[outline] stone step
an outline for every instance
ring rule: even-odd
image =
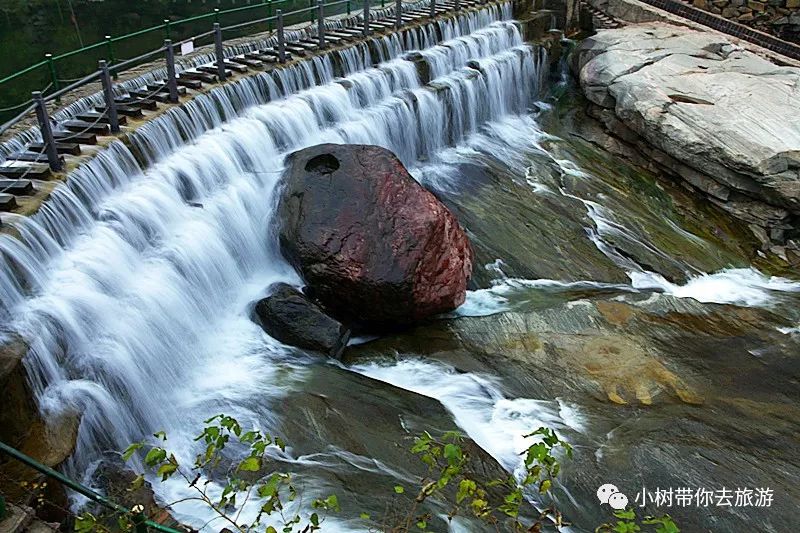
[[[277,49],[276,49],[268,48],[270,49],[265,49],[260,51],[260,53],[266,56],[268,56],[278,58],[279,56]],[[291,53],[287,52],[286,53],[285,55],[287,60],[291,60]]]
[[[92,123],[96,121],[100,121],[98,123],[110,124],[110,119],[103,109],[103,112],[92,111],[88,111],[77,115],[76,118],[87,122]],[[127,117],[123,115],[118,114],[118,120],[120,125],[127,125]]]
[[[287,43],[286,48],[286,50],[290,52],[299,56],[303,57],[307,55],[307,51],[306,49],[302,47],[296,46],[292,43],[291,45]]]
[[[301,48],[308,51],[313,51],[318,50],[318,43],[306,41],[307,40],[297,41],[292,43],[292,44]]]
[[[130,92],[131,96],[149,100],[153,100],[157,102],[164,103],[169,103],[169,95],[167,92],[153,93],[148,91],[136,90],[131,90]]]
[[[16,198],[10,194],[0,193],[0,211],[5,212],[9,212],[13,210],[17,207]],[[6,517],[0,524],[2,527],[2,531],[17,532],[15,531],[21,531],[8,526],[12,523],[8,521],[10,517]]]
[[[351,41],[355,39],[355,36],[351,35],[352,34],[345,33],[340,30],[326,32],[326,39],[330,38],[331,36],[340,39],[344,41]]]
[[[68,138],[70,143],[84,144],[89,145],[97,145],[97,135],[92,133],[85,133],[59,132],[54,132],[53,135],[57,142],[59,142],[63,139]]]
[[[76,120],[68,120],[62,123],[61,126],[69,131],[74,132],[84,133],[88,132],[97,134],[98,135],[105,135],[109,134],[109,125],[101,122],[95,124],[82,120]]]
[[[197,69],[205,73],[214,74],[216,78],[217,70],[216,66],[205,65],[197,67]],[[226,77],[230,77],[233,74],[231,70],[226,69],[225,72]]]
[[[261,69],[265,68],[264,60],[242,57],[238,57],[232,60],[236,63],[244,65],[248,67],[257,69]]]
[[[30,165],[0,166],[0,176],[13,179],[35,179],[44,180],[49,178],[51,174],[49,166],[32,162]]]
[[[196,90],[202,89],[203,85],[200,80],[194,80],[182,78],[177,78],[176,81],[179,87],[184,87]]]
[[[34,188],[32,182],[26,179],[18,180],[0,179],[0,191],[17,196],[24,195],[30,195],[34,192]]]
[[[46,154],[36,152],[26,151],[24,152],[15,152],[8,155],[6,159],[10,161],[19,161],[41,163],[48,163],[48,159]],[[63,161],[63,158],[60,159]]]
[[[158,109],[158,103],[154,100],[145,98],[137,97],[124,97],[116,98],[115,101],[119,104],[128,105],[126,106],[136,107],[147,110],[154,111]]]
[[[218,80],[216,74],[195,71],[191,70],[181,72],[178,76],[178,79],[196,80],[205,83],[214,83]]]
[[[132,118],[142,118],[144,115],[141,108],[134,106],[117,104],[117,111],[118,115],[123,115]],[[105,106],[98,106],[94,109],[99,112],[105,112],[106,110]]]
[[[72,142],[56,142],[56,150],[58,154],[72,155],[76,156],[81,154],[81,149],[79,144]],[[28,149],[37,153],[43,151],[43,143],[31,143],[28,147]]]
[[[231,60],[226,60],[223,62],[226,68],[239,73],[246,73],[249,71],[249,67],[246,65],[237,63]],[[215,61],[214,66],[218,65]]]
[[[169,89],[166,85],[166,81],[162,81],[158,83],[153,83],[147,84],[146,88],[150,91],[157,91],[162,92],[169,93]],[[180,96],[183,96],[187,94],[187,90],[186,87],[178,86],[177,91]]]

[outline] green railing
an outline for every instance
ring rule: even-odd
[[[52,480],[82,495],[112,512],[130,517],[131,521],[135,526],[136,533],[147,533],[151,531],[162,533],[184,533],[179,530],[165,526],[146,517],[143,513],[143,509],[128,509],[120,505],[90,488],[41,463],[11,446],[0,441],[0,452],[21,463],[37,471]],[[6,514],[5,499],[0,496],[1,513],[0,520]]]
[[[199,22],[207,21],[209,26],[214,22],[221,23],[225,17],[229,20],[252,14],[257,21],[266,21],[264,30],[274,30],[274,20],[265,20],[274,17],[276,9],[283,9],[288,4],[296,7],[309,6],[305,9],[284,13],[287,24],[295,24],[309,20],[314,21],[316,1],[312,0],[265,0],[260,3],[226,9],[215,9],[211,12],[173,21],[166,18],[162,24],[146,28],[120,36],[107,35],[104,40],[70,51],[56,55],[46,54],[45,59],[24,69],[0,79],[0,95],[11,89],[14,84],[18,84],[25,88],[28,95],[31,91],[40,90],[45,96],[55,93],[68,84],[82,78],[65,79],[61,76],[63,63],[68,60],[82,61],[91,64],[103,58],[112,66],[119,62],[118,51],[124,48],[137,48],[131,45],[132,40],[139,40],[139,49],[152,50],[156,41],[163,39],[174,39],[187,29],[190,24],[196,27]],[[16,115],[26,115],[34,103],[32,98],[7,107],[0,106],[0,123],[7,122]],[[327,13],[328,15],[344,13],[351,14],[351,1],[342,2],[332,2],[326,5],[336,4],[341,6],[337,13]],[[235,24],[227,29],[239,29],[252,25],[247,19],[240,24]],[[149,37],[154,44],[142,47]],[[36,76],[38,83],[32,83],[28,76]],[[91,66],[82,71],[87,74],[94,71]],[[300,18],[289,16],[297,14],[304,15]],[[380,6],[384,6],[386,0],[380,0]],[[207,33],[198,36],[202,38],[211,34]],[[42,79],[45,85],[42,89]]]

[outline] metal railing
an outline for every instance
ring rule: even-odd
[[[178,83],[175,61],[175,45],[168,37],[161,47],[131,59],[113,64],[111,59],[99,60],[98,70],[64,87],[60,87],[46,96],[42,91],[33,91],[30,103],[23,111],[0,127],[0,136],[32,111],[36,111],[43,147],[50,169],[55,172],[63,171],[64,161],[58,154],[58,143],[65,143],[91,130],[102,120],[108,123],[112,135],[120,132],[118,104],[114,96],[113,77],[124,69],[157,55],[164,54],[166,65],[166,81],[154,92],[153,97],[166,86],[167,102],[179,103]],[[325,8],[346,5],[347,15],[351,14],[352,9],[351,0],[338,0],[326,3],[322,0],[311,0],[315,5],[286,13],[279,9],[272,14],[272,6],[286,0],[279,0],[275,2],[266,2],[260,6],[268,6],[270,15],[223,28],[218,21],[220,14],[254,8],[247,6],[224,11],[217,10],[209,15],[203,15],[182,21],[197,20],[206,17],[215,17],[212,30],[181,41],[187,42],[213,36],[218,80],[223,83],[227,78],[225,62],[223,32],[237,30],[250,26],[265,23],[277,33],[277,56],[280,63],[287,62],[285,27],[285,17],[301,15],[304,20],[317,21],[317,36],[319,48],[325,48]],[[97,120],[90,124],[83,130],[55,139],[47,107],[47,103],[58,99],[67,93],[94,81],[101,81],[105,105],[105,111],[99,113]],[[363,25],[362,34],[367,37],[370,33],[370,0],[363,0]],[[395,0],[395,29],[402,26],[402,0]],[[437,8],[436,0],[430,0],[430,16],[435,17]],[[461,10],[460,0],[455,0],[454,9]],[[109,47],[108,52],[112,55],[113,49]],[[381,0],[381,5],[385,7],[385,0]],[[81,50],[98,46],[92,45]],[[79,53],[74,51],[67,54]]]
[[[165,526],[147,518],[144,514],[142,505],[138,505],[131,510],[124,507],[84,485],[45,465],[7,444],[0,442],[0,452],[42,474],[48,478],[84,496],[90,500],[115,513],[128,516],[135,527],[136,533],[147,533],[152,530],[161,533],[185,533],[179,530]],[[5,499],[0,494],[0,519],[4,518],[6,511]]]
[[[314,10],[315,0],[263,0],[259,3],[221,10],[217,8],[210,12],[174,21],[165,18],[163,23],[119,36],[106,35],[103,40],[80,48],[55,55],[50,53],[45,54],[45,59],[0,79],[0,92],[21,81],[24,76],[38,74],[50,79],[45,88],[40,91],[48,96],[61,90],[63,86],[71,80],[65,80],[60,75],[64,61],[86,55],[97,56],[97,52],[102,52],[108,65],[112,66],[118,63],[117,53],[120,45],[132,40],[153,34],[160,34],[163,39],[173,39],[177,29],[188,24],[206,21],[220,23],[223,17],[249,12],[266,14],[266,18],[262,18],[255,22],[266,22],[275,21],[275,10],[285,5],[296,5],[307,2],[310,10],[310,20],[314,21]],[[19,115],[26,115],[30,112],[34,103],[32,99],[12,106],[0,109],[0,113],[20,110]],[[253,25],[253,20],[233,25],[228,29],[235,29]],[[345,4],[347,15],[351,13],[351,0],[346,0]],[[298,10],[283,14],[286,17],[304,10]],[[271,23],[267,29],[273,30]],[[381,0],[382,7],[386,0]]]

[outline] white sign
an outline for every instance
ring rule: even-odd
[[[194,45],[193,40],[187,42],[181,43],[180,50],[180,54],[185,56],[193,52],[194,50]]]

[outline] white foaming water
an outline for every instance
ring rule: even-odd
[[[438,363],[415,359],[406,359],[390,363],[374,363],[355,365],[349,369],[367,376],[438,400],[452,413],[457,424],[479,445],[510,471],[517,470],[521,460],[519,454],[534,442],[535,438],[524,438],[525,435],[543,426],[553,429],[562,436],[572,431],[580,432],[584,431],[585,421],[578,408],[559,400],[537,400],[525,398],[508,398],[503,394],[498,380],[492,377],[471,373],[459,373],[454,368]]]
[[[382,145],[394,151],[409,166],[422,157],[435,161],[443,149],[470,136],[482,123],[525,111],[540,82],[546,59],[541,51],[522,45],[516,27],[509,27],[515,48],[472,58],[480,69],[459,69],[439,77],[448,90],[433,91],[421,85],[412,62],[394,58],[373,69],[350,72],[343,80],[333,80],[330,61],[321,60],[283,73],[277,78],[257,76],[239,87],[212,92],[189,105],[176,108],[133,134],[137,158],[120,142],[78,170],[34,218],[15,221],[23,240],[0,236],[0,250],[6,263],[0,281],[4,311],[16,317],[13,326],[31,343],[27,362],[34,391],[45,414],[55,416],[64,411],[83,413],[78,444],[69,468],[75,475],[84,472],[105,450],[119,450],[151,432],[164,429],[170,436],[170,446],[188,463],[197,449],[192,440],[204,418],[223,411],[239,418],[243,424],[269,429],[276,419],[270,405],[304,377],[304,356],[270,339],[248,318],[248,305],[276,280],[299,284],[297,276],[281,257],[271,221],[285,153],[322,142],[359,142]],[[482,18],[470,13],[463,24],[484,27],[500,13],[488,10]],[[196,525],[208,517],[195,508],[180,508],[178,513]],[[158,494],[165,502],[181,492],[173,482]],[[370,65],[373,59],[350,56],[346,65]],[[462,26],[450,24],[448,31],[458,32]],[[144,171],[137,160],[149,163]]]
[[[499,279],[489,288],[468,291],[465,302],[452,313],[453,316],[487,316],[512,310],[517,306],[525,303],[525,299],[512,303],[510,297],[515,294],[524,295],[525,291],[532,289],[563,290],[578,289],[603,290],[612,290],[630,292],[637,292],[635,288],[631,286],[590,281],[581,281],[567,282],[555,280],[541,279],[534,280],[515,278]]]
[[[657,290],[679,298],[692,298],[700,302],[707,303],[732,304],[756,307],[765,307],[774,302],[777,295],[781,293],[800,293],[800,282],[778,277],[769,277],[752,268],[747,269],[728,269],[712,274],[704,274],[691,278],[683,285],[671,283],[662,276],[651,272],[629,272],[633,288]]]

